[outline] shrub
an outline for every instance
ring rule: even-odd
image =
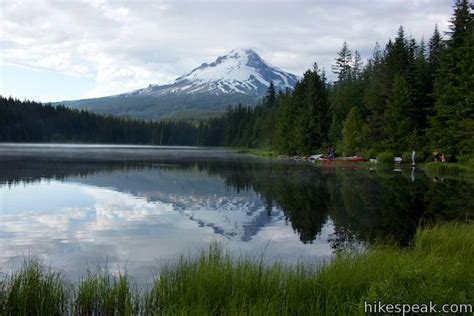
[[[460,155],[458,156],[457,157],[457,161],[462,164],[474,164],[474,156],[470,155]]]
[[[393,152],[382,152],[377,156],[377,160],[381,163],[385,163],[390,164],[394,162],[394,156]]]
[[[365,150],[361,152],[361,156],[368,158],[376,158],[377,156],[377,151],[373,149],[368,149],[366,150]]]
[[[430,158],[431,152],[428,150],[424,149],[416,152],[417,158],[416,160],[420,162],[424,162],[428,160]]]
[[[411,161],[411,152],[404,152],[401,157],[402,157],[402,163],[410,163]],[[418,156],[417,159],[418,161]],[[420,159],[421,161],[421,158]]]

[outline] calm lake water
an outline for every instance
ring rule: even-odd
[[[377,239],[393,239],[402,246],[409,244],[418,226],[435,221],[472,219],[474,183],[461,178],[426,175],[423,171],[410,168],[378,170],[357,167],[333,168],[317,167],[311,164],[261,158],[235,153],[229,150],[186,147],[45,145],[1,144],[0,149],[0,268],[5,271],[30,255],[38,256],[54,267],[59,267],[74,281],[89,268],[107,265],[112,272],[125,269],[139,283],[148,283],[153,271],[157,273],[164,263],[175,260],[180,254],[194,254],[216,241],[237,256],[265,256],[266,261],[299,262],[315,262],[326,259],[334,253],[348,248],[363,247]]]

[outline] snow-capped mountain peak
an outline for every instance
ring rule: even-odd
[[[86,109],[97,112],[118,115],[123,115],[147,119],[157,119],[165,117],[196,118],[196,116],[207,117],[223,112],[230,105],[235,105],[239,104],[251,106],[256,104],[266,94],[269,84],[273,82],[277,90],[284,90],[288,88],[293,88],[299,77],[271,65],[263,59],[252,49],[237,49],[216,58],[213,62],[204,63],[191,71],[179,77],[170,83],[162,85],[152,84],[145,88],[117,95],[93,99],[66,101],[62,102],[70,107]]]
[[[164,86],[152,85],[145,89],[139,90],[142,93],[159,95],[176,94],[190,94],[209,93],[214,95],[231,94],[255,95],[257,97],[263,96],[272,81],[278,90],[283,90],[287,88],[292,88],[298,79],[295,75],[291,74],[271,65],[265,61],[252,49],[239,49],[230,51],[227,55],[220,56],[214,61],[210,63],[204,63],[191,71],[179,77],[173,82]]]

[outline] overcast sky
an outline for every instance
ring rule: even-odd
[[[270,63],[299,76],[315,62],[328,71],[343,41],[347,41],[351,49],[357,49],[365,58],[370,56],[376,42],[385,44],[388,39],[394,37],[400,24],[404,26],[407,34],[417,39],[429,39],[436,23],[443,32],[452,13],[452,0],[390,0],[234,1],[188,1],[36,0],[1,0],[0,33],[1,54],[0,59],[0,94],[42,101],[57,101],[109,95],[144,87],[152,83],[166,83],[204,62],[209,62],[235,48],[252,48]]]

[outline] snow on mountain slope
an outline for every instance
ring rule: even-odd
[[[204,63],[190,72],[179,77],[172,83],[165,85],[151,85],[147,88],[134,91],[130,94],[149,95],[190,94],[207,93],[215,95],[230,94],[241,94],[248,95],[263,96],[271,82],[273,82],[278,91],[293,87],[299,77],[272,66],[261,58],[256,52],[250,49],[242,49],[240,50],[232,50],[229,54],[219,57],[212,63]]]
[[[277,90],[284,90],[288,88],[293,88],[299,78],[292,74],[271,65],[265,61],[254,51],[250,49],[233,50],[226,55],[218,57],[213,63],[205,63],[167,84],[161,85],[152,84],[145,88],[117,95],[98,98],[59,102],[69,107],[85,109],[100,113],[133,117],[145,119],[176,118],[205,118],[223,112],[230,105],[254,105],[266,94],[269,84],[273,82]]]

